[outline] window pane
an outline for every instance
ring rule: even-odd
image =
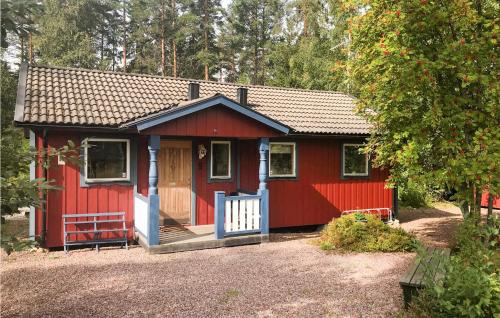
[[[284,144],[270,144],[270,176],[279,176],[294,175],[294,153],[294,145]]]
[[[230,177],[229,167],[230,153],[230,148],[229,144],[213,143],[212,146],[212,177]]]
[[[350,174],[363,175],[367,175],[367,158],[366,154],[360,153],[359,150],[361,146],[359,145],[354,146],[350,145],[344,145],[344,174],[348,175]]]
[[[87,178],[94,179],[121,178],[127,178],[127,142],[116,142],[92,141],[89,141],[89,147],[87,151],[87,165],[88,169],[87,174]]]

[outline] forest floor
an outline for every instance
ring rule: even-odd
[[[353,253],[343,254],[325,253],[310,242],[317,234],[271,234],[271,243],[256,245],[158,255],[150,255],[137,245],[130,249],[104,248],[98,253],[87,248],[74,250],[67,255],[60,251],[15,252],[8,256],[4,254],[1,267],[1,317],[28,316],[126,316],[213,317],[280,317],[284,316],[303,317],[386,317],[402,307],[402,294],[398,282],[412,261],[415,253]],[[461,217],[457,208],[447,204],[427,209],[405,209],[400,213],[401,227],[413,232],[426,243],[443,246],[453,242],[453,232]]]

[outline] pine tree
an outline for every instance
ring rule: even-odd
[[[273,41],[276,40],[281,28],[281,24],[283,16],[283,7],[281,2],[277,0],[235,0],[230,6],[227,21],[228,27],[234,35],[231,41],[238,44],[241,50],[237,53],[238,61],[238,81],[243,82],[248,82],[254,84],[264,84],[268,75],[269,54]]]
[[[91,0],[73,1],[46,0],[44,3],[44,13],[38,18],[39,30],[39,34],[33,36],[35,48],[39,55],[40,62],[45,64],[61,66],[70,66],[92,68],[98,67],[99,62],[99,55],[102,40],[100,35],[104,31],[102,26],[106,24],[110,17],[109,13],[113,8],[108,1]]]
[[[169,0],[131,0],[131,20],[130,49],[134,51],[130,67],[134,71],[144,73],[161,75],[165,76],[172,73],[172,63],[168,63],[169,54],[175,41],[176,33],[174,29],[175,24],[171,22],[177,19],[173,17],[178,11],[171,6],[175,5],[175,1]]]

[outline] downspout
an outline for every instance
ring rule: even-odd
[[[43,177],[44,180],[47,181],[48,173],[48,134],[45,128],[42,133],[43,139],[43,149],[44,149],[42,161]],[[42,221],[41,242],[45,244],[46,232],[46,226],[47,204],[47,190],[42,190],[42,201],[41,205],[42,217]]]
[[[393,215],[394,219],[398,219],[399,211],[398,192],[398,188],[396,184],[392,190],[393,200],[392,205]]]

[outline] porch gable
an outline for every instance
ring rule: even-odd
[[[152,134],[167,135],[205,136],[236,137],[265,137],[285,135],[289,133],[290,129],[289,127],[258,112],[250,108],[241,105],[223,95],[215,95],[208,98],[201,98],[194,100],[188,101],[173,110],[168,110],[137,121],[133,124],[141,134],[154,135]]]

